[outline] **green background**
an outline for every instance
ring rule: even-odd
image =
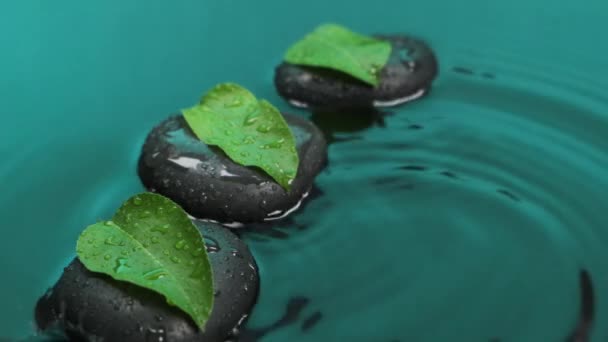
[[[578,258],[565,268],[576,273],[577,263],[586,263],[595,273],[598,318],[606,322],[608,268],[605,226],[606,117],[605,80],[608,73],[605,15],[608,5],[605,1],[560,1],[536,0],[495,1],[478,0],[374,1],[211,1],[26,0],[0,2],[0,96],[1,100],[0,149],[0,218],[2,233],[0,248],[0,336],[16,338],[31,333],[34,301],[52,284],[73,255],[78,232],[96,220],[109,217],[119,203],[140,189],[134,164],[147,131],[166,116],[194,103],[203,91],[220,82],[238,82],[282,109],[289,108],[276,94],[272,83],[273,71],[287,47],[318,24],[332,20],[363,33],[407,32],[423,38],[433,46],[440,62],[441,73],[432,96],[410,107],[421,116],[440,112],[464,120],[478,120],[477,131],[499,133],[500,120],[489,120],[482,109],[498,106],[508,112],[537,106],[558,113],[560,121],[548,121],[553,128],[571,127],[577,135],[600,150],[589,165],[581,162],[579,172],[559,175],[562,166],[549,166],[537,179],[557,177],[554,185],[564,197],[579,195],[576,205],[588,209],[587,219],[565,221],[586,232],[554,236],[549,239],[585,242],[570,251]],[[353,254],[325,254],[322,261],[314,248],[306,249],[308,237],[290,242],[290,250],[302,252],[297,256],[288,255],[277,261],[273,253],[289,251],[252,243],[252,249],[260,261],[264,286],[277,286],[276,291],[263,292],[252,323],[265,324],[276,318],[285,299],[278,294],[296,290],[280,287],[299,271],[324,294],[316,297],[318,307],[332,301],[331,293],[352,293],[351,307],[325,307],[325,320],[307,336],[292,328],[269,337],[267,341],[310,341],[351,337],[352,341],[369,340],[357,334],[398,327],[398,323],[385,323],[398,316],[405,329],[425,329],[415,333],[416,341],[477,340],[487,325],[501,334],[515,331],[509,341],[552,341],[544,331],[553,325],[565,331],[574,322],[578,305],[578,284],[574,275],[562,289],[548,278],[543,287],[525,292],[532,298],[542,297],[545,292],[558,291],[550,307],[557,318],[537,321],[517,320],[516,313],[502,321],[500,308],[481,317],[497,316],[493,321],[466,321],[468,310],[482,304],[474,298],[454,305],[455,311],[436,314],[427,304],[454,301],[469,291],[457,292],[450,298],[418,297],[421,306],[409,311],[394,308],[389,312],[361,299],[359,289],[370,285],[369,278],[361,277],[338,289],[340,272],[323,269],[323,278],[312,279],[321,264],[348,269],[355,254],[370,252],[361,245],[346,246]],[[476,81],[463,81],[448,70],[455,65],[494,71],[500,84],[486,88]],[[523,283],[543,282],[537,268],[550,269],[556,262],[550,257],[533,269],[515,255],[512,260]],[[481,299],[500,298],[504,304],[520,299],[499,286]],[[348,177],[334,190],[331,175],[323,175],[318,181],[331,192],[346,191]],[[455,235],[406,235],[414,249],[418,238],[444,238],[447,247]],[[533,241],[546,241],[545,236],[529,237],[522,233],[524,254],[537,248]],[[484,152],[484,142],[472,139],[465,147],[473,155]],[[431,193],[422,204],[412,208],[418,213],[434,204]],[[443,282],[422,285],[416,290],[441,291]],[[501,224],[505,219],[490,212],[484,222]],[[399,272],[376,264],[370,273]],[[521,94],[540,87],[542,96],[526,97]],[[371,222],[378,211],[356,213]],[[577,181],[587,184],[576,189],[559,188]],[[606,329],[596,329],[597,341],[607,338]],[[340,320],[345,311],[361,313],[348,320]],[[330,149],[337,161],[349,153]],[[339,226],[342,217],[336,216],[325,224]],[[387,133],[371,131],[369,140]],[[466,261],[475,257],[454,251]],[[533,140],[535,131],[520,131]],[[431,137],[451,141],[447,134]],[[463,275],[455,271],[450,279],[460,279]],[[378,303],[385,295],[376,288]],[[335,242],[351,241],[348,234]],[[322,204],[307,209],[323,211]],[[560,308],[567,308],[568,313],[560,317]],[[388,242],[371,238],[371,244]],[[405,336],[398,331],[386,336]]]

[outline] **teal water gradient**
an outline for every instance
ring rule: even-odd
[[[238,82],[285,110],[293,111],[277,96],[272,83],[273,69],[288,46],[319,23],[333,20],[363,33],[407,32],[424,38],[435,48],[442,71],[429,98],[401,107],[381,125],[341,135],[345,138],[358,138],[330,146],[330,166],[317,180],[324,195],[311,202],[294,220],[309,229],[299,231],[285,227],[291,238],[269,242],[247,239],[261,267],[262,291],[250,325],[267,325],[279,317],[289,296],[304,295],[312,300],[306,314],[321,310],[324,318],[306,334],[296,324],[270,334],[264,341],[391,341],[485,341],[498,336],[504,341],[562,341],[577,322],[580,297],[577,271],[583,267],[592,274],[596,295],[596,318],[592,341],[608,340],[608,237],[606,200],[608,156],[608,82],[607,45],[601,41],[608,5],[600,0],[580,2],[522,1],[307,1],[299,5],[289,1],[65,1],[28,0],[0,3],[0,95],[2,99],[0,219],[4,235],[0,250],[0,337],[18,338],[32,333],[32,312],[36,299],[53,283],[74,253],[75,238],[87,224],[110,216],[119,203],[141,189],[134,167],[147,130],[170,114],[195,102],[203,91],[222,81]],[[451,71],[454,66],[472,69],[474,76]],[[495,75],[494,79],[483,78],[483,71]],[[418,130],[408,129],[412,124],[424,127]],[[445,170],[458,176],[445,177]]]

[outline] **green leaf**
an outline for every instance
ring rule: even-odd
[[[156,194],[144,193],[133,197],[123,204],[114,216],[112,221],[97,223],[86,228],[79,238],[77,244],[77,254],[81,262],[91,271],[106,274],[117,280],[129,282],[162,294],[168,302],[184,311],[203,329],[213,308],[213,284],[212,271],[207,255],[202,235],[182,209],[169,199]]]
[[[224,83],[216,86],[207,93],[201,100],[199,105],[182,111],[184,117],[190,127],[199,139],[208,145],[215,145],[222,149],[234,162],[246,166],[255,166],[261,168],[285,189],[289,190],[291,183],[296,176],[299,162],[296,146],[295,139],[287,124],[279,111],[266,100],[259,100],[248,90],[238,85],[230,83]]]
[[[389,60],[392,48],[389,42],[376,39],[355,33],[344,27],[334,24],[326,24],[320,26],[291,47],[287,52],[284,58],[286,62],[293,64],[334,69],[350,75],[375,87],[379,84],[379,73]]]

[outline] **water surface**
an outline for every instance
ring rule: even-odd
[[[591,1],[583,8],[576,4],[546,6],[546,1],[487,4],[471,0],[448,5],[441,1],[410,4],[393,0],[371,5],[360,0],[344,11],[340,1],[328,6],[322,1],[310,1],[296,14],[287,2],[250,3],[184,1],[179,4],[150,3],[143,7],[112,1],[96,4],[31,2],[9,5],[10,16],[0,22],[5,33],[0,43],[11,51],[0,58],[8,67],[0,87],[6,95],[7,123],[0,128],[2,139],[0,177],[6,183],[0,198],[0,216],[5,234],[1,255],[2,283],[1,334],[12,339],[31,334],[34,301],[54,282],[73,255],[77,234],[90,223],[109,216],[122,201],[142,189],[135,172],[139,149],[149,129],[170,114],[195,102],[200,93],[219,82],[235,80],[284,109],[314,119],[331,139],[328,168],[317,178],[316,192],[301,210],[269,231],[243,234],[260,265],[262,285],[259,301],[248,325],[250,330],[274,324],[285,314],[289,303],[298,306],[297,314],[277,329],[266,331],[260,341],[564,341],[576,328],[581,316],[581,271],[585,270],[593,283],[594,322],[591,341],[607,340],[608,244],[606,190],[608,186],[608,121],[607,68],[591,33],[602,27],[603,2]],[[412,32],[430,41],[440,60],[440,75],[431,94],[419,101],[382,113],[308,113],[289,108],[277,97],[272,85],[272,72],[286,46],[316,25],[329,19],[365,32]]]

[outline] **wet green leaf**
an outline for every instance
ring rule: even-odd
[[[160,293],[171,303],[186,312],[202,330],[213,308],[213,285],[212,270],[205,249],[203,237],[184,211],[172,201],[160,195],[149,193],[145,193],[133,197],[124,203],[114,216],[112,221],[102,222],[89,226],[80,236],[77,243],[77,254],[81,262],[91,271],[106,274],[117,280],[129,282]]]
[[[279,111],[266,100],[259,100],[248,90],[238,85],[230,83],[224,83],[216,86],[203,97],[198,105],[182,111],[185,119],[192,130],[200,140],[209,145],[214,145],[220,148],[236,163],[246,166],[255,166],[262,169],[284,188],[289,190],[291,183],[296,176],[299,162],[296,146],[295,139],[287,124]]]
[[[291,47],[285,55],[284,60],[289,63],[299,65],[330,68],[350,75],[373,86],[377,86],[379,82],[379,73],[389,60],[392,48],[389,42],[354,33],[346,28],[335,24],[325,24],[320,26]]]

